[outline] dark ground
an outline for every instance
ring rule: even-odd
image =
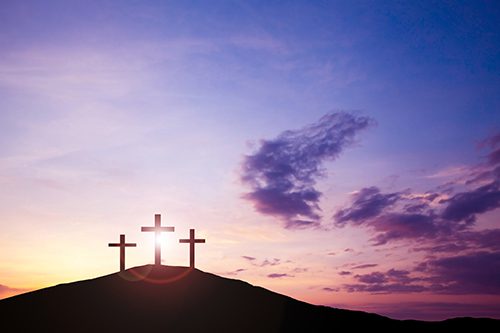
[[[251,285],[243,281],[224,278],[197,270],[180,267],[146,265],[94,279],[59,285],[0,300],[0,332],[107,332],[112,333],[137,332],[317,332],[358,331],[363,330],[393,332],[453,332],[473,329],[477,332],[500,332],[500,320],[464,318],[458,318],[440,322],[398,321],[374,314],[313,305]]]

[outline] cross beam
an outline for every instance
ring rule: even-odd
[[[141,231],[144,232],[154,232],[155,234],[155,265],[161,265],[161,244],[160,240],[161,232],[171,232],[175,231],[175,227],[167,227],[161,226],[161,215],[159,214],[155,214],[155,223],[154,227],[144,226],[141,227]]]
[[[108,243],[109,248],[110,247],[120,247],[120,271],[124,271],[125,269],[125,247],[136,247],[137,243],[126,243],[125,240],[125,236],[124,234],[120,234],[120,243]]]
[[[179,239],[179,243],[189,243],[190,245],[190,268],[194,268],[195,266],[195,243],[204,243],[207,241],[204,239],[196,239],[195,236],[195,229],[190,229],[190,238],[188,239]]]

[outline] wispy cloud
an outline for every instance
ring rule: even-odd
[[[267,275],[268,278],[280,278],[289,277],[293,277],[295,276],[285,273],[272,273]]]
[[[257,258],[249,256],[242,256],[242,258],[249,262],[250,262],[251,265],[260,267],[273,266],[280,265],[281,263],[281,259],[277,258],[273,258],[269,259],[267,258],[261,261],[258,261]]]
[[[343,112],[328,114],[315,123],[298,130],[291,130],[281,133],[277,138],[269,140],[262,140],[258,149],[255,153],[245,156],[242,166],[241,179],[252,191],[242,196],[247,200],[252,202],[256,210],[260,213],[277,217],[284,221],[285,228],[302,228],[317,227],[321,220],[319,201],[322,193],[315,188],[316,180],[325,173],[322,168],[323,162],[336,159],[344,149],[352,144],[357,134],[371,124],[372,120],[368,118]]]
[[[240,268],[238,269],[236,269],[236,270],[223,273],[220,274],[222,275],[231,276],[235,276],[242,272],[246,271],[246,269]]]
[[[357,265],[351,268],[354,269],[361,269],[372,268],[378,266],[378,264],[360,264],[362,265]]]

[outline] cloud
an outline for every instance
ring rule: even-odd
[[[342,225],[349,221],[351,221],[356,224],[361,223],[367,219],[378,216],[382,211],[396,203],[400,199],[401,195],[400,193],[396,193],[382,194],[377,187],[372,186],[368,188],[363,188],[352,196],[352,205],[348,208],[342,209],[337,212],[334,217],[336,221],[337,225]]]
[[[246,271],[246,269],[240,268],[238,269],[236,269],[236,270],[223,273],[221,274],[224,275],[233,276],[237,275],[242,272]]]
[[[338,210],[333,216],[335,226],[342,227],[349,223],[357,226],[362,225],[369,227],[375,232],[375,236],[371,239],[375,245],[382,245],[393,240],[426,237],[433,237],[440,232],[440,228],[435,222],[436,217],[433,211],[429,207],[429,203],[435,200],[439,195],[435,193],[413,194],[407,191],[403,192],[383,193],[375,185],[367,188],[363,188],[351,196],[351,203],[349,207]]]
[[[377,272],[372,272],[372,273],[360,275],[356,275],[355,277],[361,282],[369,284],[380,283],[384,283],[388,280],[387,279],[383,273]]]
[[[351,268],[353,269],[361,269],[370,268],[378,266],[378,264],[361,264],[363,265],[358,265]]]
[[[343,288],[349,292],[366,292],[378,294],[395,293],[408,293],[421,292],[427,290],[427,287],[421,284],[414,284],[413,281],[420,281],[419,278],[410,277],[410,272],[406,270],[401,270],[391,269],[385,272],[377,272],[379,271],[354,276],[358,283],[350,284],[344,284]]]
[[[333,288],[329,287],[325,287],[321,289],[324,291],[331,292],[336,292],[340,291],[340,288]]]
[[[471,228],[475,223],[478,215],[500,208],[500,161],[496,157],[496,149],[488,153],[486,157],[487,161],[470,167],[462,166],[459,177],[455,180],[447,183],[449,189],[443,190],[443,186],[438,186],[438,190],[427,192],[423,194],[413,192],[409,189],[402,192],[383,193],[380,189],[374,186],[363,188],[351,195],[351,204],[347,207],[338,210],[333,217],[335,226],[342,227],[348,224],[368,227],[374,234],[372,240],[375,245],[382,245],[392,241],[405,240],[414,240],[436,242],[432,245],[420,246],[420,249],[433,247],[438,251],[464,250],[469,246],[478,247],[481,242],[478,236],[491,237],[491,232],[483,234],[471,233]],[[481,145],[493,149],[499,144],[498,135],[489,138]],[[460,191],[454,193],[454,185],[460,186]]]
[[[254,266],[262,267],[269,266],[275,266],[281,264],[281,259],[277,258],[273,258],[269,259],[267,258],[260,262],[257,262],[257,258],[249,256],[242,256],[242,258],[248,261]]]
[[[318,204],[322,193],[315,188],[316,180],[325,173],[322,164],[326,161],[336,159],[344,149],[352,144],[358,132],[368,127],[373,122],[370,118],[358,116],[343,112],[326,114],[317,122],[298,130],[289,130],[282,133],[275,139],[261,141],[260,146],[254,154],[245,156],[242,164],[241,181],[252,189],[242,197],[251,202],[259,213],[276,217],[283,221],[285,227],[294,229],[317,227],[321,221],[320,208]]]
[[[393,240],[423,238],[433,238],[441,232],[440,227],[435,224],[433,215],[419,214],[392,213],[381,216],[370,222],[370,224],[377,233],[377,235],[371,239],[374,243],[374,245],[383,245]]]
[[[264,267],[265,266],[275,266],[280,264],[281,262],[281,260],[277,258],[274,258],[270,260],[266,259],[258,266]]]
[[[349,271],[342,271],[338,273],[339,275],[344,276],[350,275],[353,274]]]
[[[342,288],[350,292],[391,293],[407,293],[428,292],[440,294],[479,294],[500,295],[500,228],[478,230],[476,223],[477,217],[500,207],[500,172],[495,148],[499,143],[498,135],[482,146],[492,149],[486,156],[484,162],[468,167],[462,166],[456,178],[433,190],[423,193],[416,193],[409,189],[399,192],[385,193],[375,186],[365,187],[351,195],[351,204],[337,211],[333,216],[335,226],[342,227],[348,224],[367,228],[373,235],[372,240],[374,247],[396,242],[409,247],[409,251],[426,252],[426,258],[410,270],[402,270],[392,269],[384,272],[378,271],[354,275],[352,283],[344,284]],[[363,265],[359,265],[352,268],[369,268]]]
[[[463,255],[447,257],[429,260],[422,265],[423,271],[434,276],[433,280],[439,284],[434,288],[436,292],[455,294],[500,294],[500,252],[491,252],[481,251]]]
[[[494,252],[478,251],[456,256],[449,256],[428,259],[415,267],[413,271],[392,269],[385,272],[376,271],[366,274],[358,274],[354,276],[356,283],[344,284],[343,289],[349,292],[367,292],[376,294],[430,292],[440,294],[452,294],[456,295],[469,294],[500,295],[500,251]]]
[[[494,182],[484,186],[454,195],[447,199],[437,199],[443,196],[435,193],[430,196],[422,196],[409,193],[404,195],[393,193],[385,194],[375,187],[370,187],[368,191],[362,190],[353,196],[351,206],[340,210],[334,215],[335,225],[342,227],[350,222],[354,225],[361,225],[369,227],[375,234],[371,240],[377,245],[382,245],[395,240],[414,239],[440,240],[442,246],[443,240],[449,239],[454,235],[465,237],[466,234],[459,232],[467,232],[467,227],[474,223],[477,215],[500,207],[500,191],[498,182]],[[434,206],[429,206],[428,201],[435,202]],[[359,193],[371,193],[360,197]],[[468,233],[468,237],[480,235]],[[418,204],[412,203],[417,200]]]
[[[410,285],[393,283],[389,284],[384,284],[348,284],[343,287],[349,292],[368,292],[374,294],[382,294],[397,293],[395,294],[409,293],[422,292],[426,290],[425,286],[417,285]]]
[[[343,227],[349,222],[356,226],[362,225],[370,228],[375,234],[371,240],[377,245],[382,245],[392,241],[408,239],[438,240],[442,241],[455,235],[460,236],[476,221],[476,215],[500,208],[500,182],[496,181],[489,184],[454,195],[447,199],[437,199],[444,196],[437,193],[426,197],[409,193],[404,195],[392,193],[387,194],[381,193],[379,189],[375,187],[364,189],[353,195],[351,207],[338,210],[334,217],[336,226]],[[360,197],[359,193],[371,193]],[[433,206],[429,205],[428,201],[433,202]]]
[[[289,277],[293,277],[295,276],[285,273],[272,273],[267,275],[268,278],[278,278]]]
[[[470,223],[473,223],[477,214],[483,213],[496,208],[500,207],[500,195],[499,182],[495,181],[487,185],[478,188],[471,191],[459,193],[447,200],[442,201],[448,204],[441,215],[445,219],[455,221],[460,221],[464,220]]]
[[[292,272],[295,273],[303,273],[308,271],[310,269],[301,267],[297,267],[293,269]]]
[[[500,251],[500,229],[483,229],[485,230],[473,231],[461,231],[435,239],[428,245],[416,247],[412,250],[419,251],[425,251],[433,253],[448,252],[456,253],[460,251],[468,250],[477,250]]]

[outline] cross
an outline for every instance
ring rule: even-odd
[[[124,271],[125,269],[125,247],[136,247],[136,243],[126,243],[125,240],[125,235],[121,233],[120,238],[120,243],[109,243],[108,246],[111,247],[120,247],[120,271]]]
[[[161,215],[159,214],[155,214],[155,226],[153,227],[147,227],[145,226],[141,227],[141,231],[144,232],[155,232],[155,265],[161,265],[161,247],[160,238],[161,232],[172,232],[176,229],[173,227],[165,227],[161,226]]]
[[[188,239],[181,239],[180,238],[179,243],[189,243],[190,245],[190,268],[194,268],[195,264],[195,243],[205,243],[206,239],[195,239],[195,229],[190,229],[190,238]]]

